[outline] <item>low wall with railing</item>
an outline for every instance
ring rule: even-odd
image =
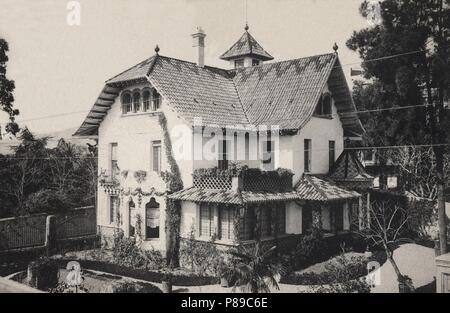
[[[0,219],[0,252],[13,250],[48,246],[51,239],[55,242],[64,240],[73,239],[96,235],[97,230],[96,223],[95,206],[74,209],[57,215],[40,214],[27,216]]]

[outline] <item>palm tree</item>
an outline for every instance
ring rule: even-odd
[[[259,241],[257,241],[254,249],[242,247],[240,251],[234,251],[230,252],[234,258],[234,266],[230,267],[228,274],[232,281],[235,281],[234,288],[240,286],[243,292],[258,293],[270,293],[270,287],[280,290],[276,278],[277,276],[281,276],[284,271],[282,265],[274,260],[274,254],[276,246],[266,249],[262,247]]]

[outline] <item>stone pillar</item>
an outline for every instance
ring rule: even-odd
[[[45,244],[47,256],[51,256],[56,246],[56,216],[52,215],[48,215],[46,219],[46,227],[45,240]]]

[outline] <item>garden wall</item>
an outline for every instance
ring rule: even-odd
[[[78,239],[93,236],[97,234],[96,223],[95,206],[91,206],[74,209],[60,214],[54,215],[40,214],[28,216],[0,219],[0,252],[9,252],[24,249],[29,249],[47,247],[52,240],[54,245],[61,245],[62,241]]]

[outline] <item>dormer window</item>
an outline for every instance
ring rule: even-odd
[[[331,118],[332,116],[332,101],[331,94],[329,93],[324,93],[321,97],[321,98],[318,105],[317,106],[315,111],[315,115],[321,117],[326,117]]]
[[[127,93],[123,93],[122,98],[122,110],[123,114],[127,114],[127,113],[131,112],[132,108],[132,98],[130,93],[126,92]]]
[[[136,112],[140,111],[140,93],[139,91],[135,91],[133,94],[133,111]]]
[[[256,66],[260,65],[260,61],[256,59],[252,59],[252,66]]]
[[[235,60],[234,63],[235,65],[235,69],[242,68],[244,67],[244,59],[237,59],[239,60]]]

